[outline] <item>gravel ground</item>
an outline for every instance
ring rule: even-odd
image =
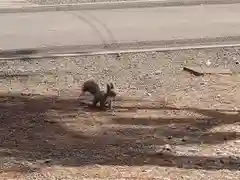
[[[240,173],[240,134],[239,113],[235,111],[240,109],[240,78],[238,74],[231,75],[209,75],[201,77],[197,77],[181,70],[184,64],[216,67],[223,66],[230,68],[235,71],[239,70],[240,49],[225,48],[223,49],[193,50],[183,51],[121,54],[120,58],[113,55],[33,60],[29,61],[1,61],[0,102],[1,112],[0,145],[1,179],[82,179],[86,178],[113,179],[119,179],[123,178],[136,179],[239,179]],[[77,100],[82,82],[92,78],[99,82],[103,89],[107,82],[113,81],[122,100],[116,102],[114,111],[98,112],[90,109]]]
[[[112,2],[125,1],[129,1],[127,0],[26,0],[29,2],[34,4],[45,5],[63,4],[70,4],[85,3],[103,2]],[[130,0],[133,1],[142,1],[140,0]]]

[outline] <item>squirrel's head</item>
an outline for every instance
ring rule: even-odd
[[[113,90],[114,88],[114,87],[112,83],[108,84],[107,85],[107,93],[105,94],[109,95],[107,96],[112,98],[116,97],[117,93]]]

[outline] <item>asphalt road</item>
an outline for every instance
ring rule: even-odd
[[[136,47],[140,45],[150,47],[154,47],[163,46],[167,44],[170,46],[176,43],[190,44],[193,43],[200,44],[208,42],[211,44],[218,43],[240,43],[240,4],[226,4],[224,5],[214,5],[167,7],[109,10],[68,11],[68,12],[59,11],[51,12],[1,14],[0,19],[1,28],[0,29],[0,50],[6,50],[28,48],[55,47],[60,46],[68,48],[80,48],[77,46],[84,46],[86,51],[97,47],[97,45],[101,45],[105,48],[114,42],[114,48],[122,47]]]

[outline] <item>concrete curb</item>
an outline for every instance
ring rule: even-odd
[[[150,0],[148,1],[130,1],[110,2],[88,3],[74,4],[70,4],[48,5],[38,5],[16,8],[12,7],[6,8],[1,8],[0,6],[0,13],[27,13],[36,12],[57,11],[65,11],[84,10],[94,10],[98,9],[99,10],[116,9],[137,8],[141,8],[162,7],[183,6],[205,5],[220,4],[233,4],[240,3],[240,0],[160,0],[162,1],[154,0]]]
[[[128,53],[136,53],[155,52],[165,52],[172,51],[187,50],[191,50],[215,48],[229,48],[240,47],[240,44],[224,44],[220,45],[200,45],[184,46],[170,47],[150,48],[139,49],[119,50],[106,50],[90,52],[86,52],[68,53],[61,53],[37,55],[22,55],[11,57],[0,57],[0,61],[5,60],[19,60],[38,59],[50,58],[69,57],[90,56],[99,55],[105,55],[116,54],[116,55]]]

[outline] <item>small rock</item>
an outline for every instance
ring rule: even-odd
[[[240,158],[236,156],[233,155],[228,157],[232,160],[239,160]]]
[[[220,163],[222,164],[226,163],[221,159],[220,158]]]
[[[155,70],[155,75],[163,74],[162,73],[162,71],[161,70],[157,70],[156,72]]]
[[[172,152],[172,147],[168,144],[167,144],[163,146],[163,150],[165,151]]]
[[[58,122],[54,121],[53,121],[45,119],[44,122],[51,124],[54,124]]]
[[[220,149],[216,149],[216,154],[220,155],[221,154],[221,150]]]
[[[146,169],[142,169],[142,172],[150,172],[150,170]]]
[[[188,131],[197,131],[200,130],[196,127],[187,126],[186,129]]]
[[[168,126],[172,129],[176,129],[178,128],[174,125],[170,125]]]
[[[147,96],[151,96],[151,93],[146,93]]]
[[[209,66],[212,64],[210,60],[207,60],[206,65]]]
[[[149,52],[152,54],[156,54],[156,51],[151,51],[153,52]]]
[[[196,149],[189,149],[188,152],[192,153],[196,153],[200,150]]]
[[[122,54],[118,53],[117,52],[116,57],[120,58],[118,57],[121,57],[121,55]]]
[[[99,164],[95,164],[92,166],[98,167],[96,168],[100,168],[103,167]]]
[[[184,142],[188,141],[187,140],[186,136],[185,138],[184,136],[181,140]]]
[[[238,112],[238,108],[236,107],[234,107],[233,110],[237,112]]]
[[[51,162],[51,159],[46,159],[44,160],[37,160],[36,162],[40,164],[46,164]]]

